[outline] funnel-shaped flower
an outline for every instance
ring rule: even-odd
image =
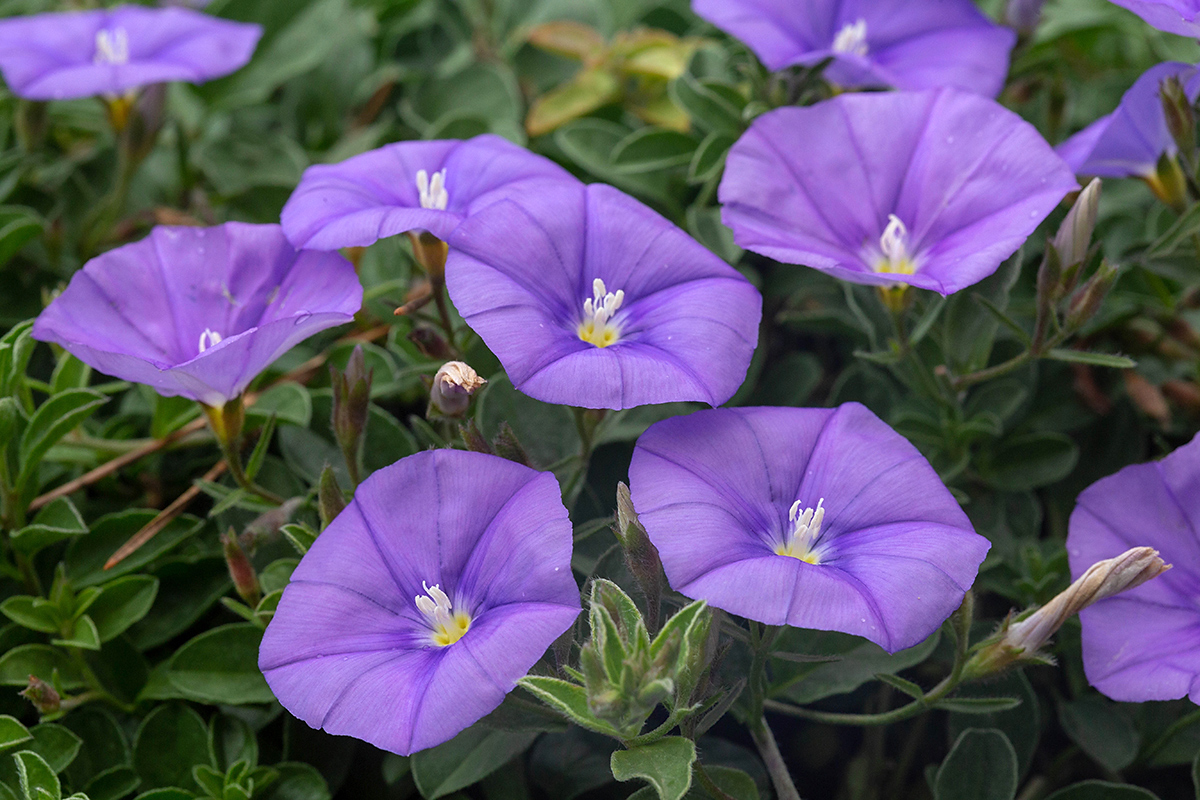
[[[565,169],[498,136],[486,134],[467,140],[409,141],[390,144],[335,164],[310,166],[282,211],[282,225],[290,240],[298,247],[325,250],[368,245],[378,240],[412,230],[425,230],[445,240],[465,216],[533,180],[575,180]]]
[[[149,84],[177,81],[199,83],[236,71],[249,61],[263,30],[257,25],[226,21],[184,8],[153,9],[140,6],[121,6],[114,9],[41,14],[0,20],[0,69],[14,94],[34,100],[66,99],[102,95],[117,96]]]
[[[958,504],[920,452],[863,406],[852,402],[834,409],[744,408],[703,411],[654,424],[638,441],[630,469],[632,498],[640,520],[658,550],[670,585],[685,595],[759,622],[857,634],[895,653],[926,638],[960,605],[990,545],[974,531]]]
[[[1186,95],[1193,103],[1200,95],[1200,71],[1192,65],[1180,62],[1166,62],[1157,65],[1145,72],[1123,96],[1115,111],[1097,120],[1058,146],[1056,150],[1076,173],[1102,177],[1130,177],[1153,178],[1158,160],[1163,154],[1176,155],[1178,147],[1168,128],[1160,94],[1161,83],[1174,76],[1183,82]]]
[[[1161,30],[1194,38],[1200,37],[1200,0],[1112,0],[1113,3],[1135,13],[1151,25]]]
[[[102,373],[151,386],[164,396],[183,395],[215,407],[240,395],[257,375],[290,348],[319,331],[351,321],[361,306],[363,291],[351,264],[337,254],[294,251],[277,225],[227,224],[213,228],[157,227],[141,241],[111,250],[91,260],[74,276],[65,291],[41,313],[33,329],[34,338],[57,343]]]
[[[1073,578],[1079,576],[1095,562],[1116,556],[1134,546],[1154,547],[1174,567],[1154,579],[1120,595],[1104,599],[1081,612],[1084,669],[1090,683],[1114,700],[1134,702],[1175,699],[1188,695],[1193,702],[1200,703],[1200,436],[1160,461],[1130,466],[1097,482],[1081,493],[1069,523],[1067,546]]]
[[[518,390],[546,402],[590,408],[624,409],[646,404],[694,400],[718,406],[730,398],[743,381],[757,340],[762,300],[757,290],[741,275],[662,216],[622,192],[605,185],[555,181],[512,201],[497,202],[463,222],[451,238],[446,283],[458,311],[494,352]]]
[[[262,642],[258,662],[279,701],[301,720],[334,734],[353,736],[404,755],[442,743],[493,710],[580,613],[579,592],[571,572],[572,531],[555,477],[491,455],[437,449],[411,456],[373,474],[358,489],[354,500],[320,536],[295,571]]]
[[[786,263],[808,265],[849,281],[874,285],[907,284],[949,295],[988,276],[1019,247],[1076,182],[1070,170],[1030,124],[994,102],[976,95],[943,90],[845,95],[805,108],[785,107],[760,116],[730,151],[720,190],[724,220],[741,246]]]
[[[994,97],[1002,90],[1008,70],[1010,52],[1017,38],[1013,32],[992,23],[970,0],[805,0],[801,7],[795,0],[692,0],[696,14],[746,43],[771,71],[795,65],[811,66],[830,58],[834,59],[824,74],[834,83],[850,87],[889,87],[911,89],[953,87]]]

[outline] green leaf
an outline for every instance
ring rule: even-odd
[[[1005,733],[1017,754],[1019,774],[1024,776],[1030,768],[1039,743],[1041,724],[1038,699],[1024,671],[1011,671],[985,683],[969,683],[959,688],[955,693],[955,699],[974,697],[1007,696],[1021,701],[1020,705],[1009,710],[982,714],[977,712],[969,714],[949,713],[948,720],[949,741],[955,741],[967,728],[995,728]]]
[[[576,724],[599,733],[616,737],[618,733],[611,725],[594,717],[588,707],[586,690],[581,686],[556,678],[544,676],[527,676],[518,680],[518,684]]]
[[[29,485],[47,451],[64,436],[83,422],[108,399],[105,395],[89,389],[79,389],[64,392],[49,399],[39,407],[30,420],[22,436],[19,447],[19,459],[21,471],[16,480],[16,486],[28,494],[35,489]]]
[[[29,729],[34,741],[28,748],[38,754],[56,774],[64,771],[74,761],[82,745],[82,739],[68,728],[58,724],[44,723]]]
[[[199,714],[183,704],[173,703],[158,706],[142,721],[134,739],[133,765],[147,789],[166,787],[194,787],[191,768],[207,759],[207,728]]]
[[[147,575],[136,575],[118,579],[103,585],[99,596],[90,607],[88,613],[95,623],[101,642],[109,641],[146,616],[153,604],[158,592],[159,582],[157,578]]]
[[[251,769],[258,765],[258,744],[254,732],[246,722],[239,718],[226,714],[215,714],[210,721],[208,739],[210,760],[212,765],[223,773],[239,761],[244,761]]]
[[[1136,786],[1113,783],[1099,780],[1088,780],[1064,788],[1051,794],[1046,800],[1159,800],[1158,796],[1147,790]]]
[[[1003,263],[997,271],[974,286],[970,292],[960,292],[950,297],[942,314],[941,339],[948,365],[955,374],[965,374],[987,366],[1000,324],[994,315],[980,313],[980,298],[987,301],[991,309],[1007,312],[1010,292],[1020,273],[1023,253],[1019,252]]]
[[[808,704],[823,698],[852,691],[881,673],[894,674],[923,662],[937,645],[941,633],[936,632],[923,642],[909,649],[891,655],[877,645],[847,634],[811,631],[787,628],[779,641],[777,657],[787,652],[808,656],[842,656],[838,662],[774,663],[774,673],[777,683],[771,690],[772,697],[781,695],[798,704]]]
[[[686,112],[696,125],[709,132],[716,132],[739,137],[745,127],[742,118],[742,109],[735,100],[728,92],[722,92],[712,84],[702,82],[689,73],[685,73],[669,84],[669,94],[676,104]]]
[[[306,525],[302,524],[287,524],[281,527],[281,531],[290,544],[302,555],[306,554],[308,550],[312,545],[317,537],[317,533]]]
[[[31,733],[14,717],[7,715],[0,715],[0,751],[6,750],[33,739]]]
[[[51,639],[52,644],[62,646],[72,646],[90,650],[100,650],[101,641],[98,630],[93,620],[85,613],[74,620],[74,624],[69,636],[61,639]]]
[[[197,797],[192,792],[172,787],[163,787],[144,792],[138,795],[134,800],[193,800]]]
[[[76,665],[63,650],[43,644],[26,644],[12,649],[0,656],[0,685],[13,686],[27,686],[29,675],[34,675],[50,684],[56,669],[61,687],[66,690],[82,688],[86,684]]]
[[[56,774],[43,758],[33,751],[21,751],[13,755],[17,767],[19,784],[28,800],[41,800],[47,796],[56,800],[61,800],[61,785]]]
[[[736,141],[736,137],[728,133],[718,132],[712,132],[707,135],[696,148],[688,168],[688,180],[692,183],[703,183],[714,178],[723,169],[728,151]]]
[[[1015,797],[1018,780],[1017,756],[1007,737],[996,729],[972,729],[962,732],[937,772],[934,785],[934,800],[1011,800]]]
[[[1196,800],[1200,800],[1200,752],[1198,752],[1192,766],[1192,774],[1193,782],[1196,792]]]
[[[1021,700],[1017,698],[1001,697],[982,697],[980,698],[948,698],[935,703],[934,707],[943,710],[965,714],[989,714],[1001,712],[1013,709],[1021,705]]]
[[[186,630],[210,608],[229,592],[231,582],[224,558],[207,558],[197,561],[179,561],[166,563],[155,572],[160,582],[154,605],[144,618],[129,629],[128,634],[135,647],[144,650],[163,644]]]
[[[27,243],[41,233],[44,223],[34,210],[23,206],[5,205],[0,207],[0,266],[6,264]]]
[[[1141,736],[1136,727],[1121,706],[1097,695],[1091,695],[1076,700],[1062,702],[1059,707],[1059,719],[1067,735],[1086,753],[1098,763],[1112,772],[1118,772],[1131,764],[1136,757],[1141,743]]]
[[[618,79],[610,70],[602,66],[582,70],[567,82],[558,86],[537,98],[532,105],[525,121],[526,129],[530,136],[539,136],[550,132],[572,121],[615,101],[620,97],[621,89]]]
[[[169,661],[166,674],[170,684],[189,698],[206,702],[236,704],[273,702],[274,697],[257,665],[259,648],[263,631],[253,624],[234,623],[208,630],[183,645]]]
[[[1154,259],[1169,255],[1183,244],[1190,244],[1192,236],[1200,231],[1200,206],[1193,205],[1188,211],[1178,218],[1173,225],[1149,246],[1145,252],[1145,258]]]
[[[99,704],[92,704],[73,711],[62,719],[61,724],[75,733],[82,741],[81,748],[65,772],[66,779],[72,786],[85,786],[85,792],[90,793],[89,784],[99,776],[111,771],[114,765],[129,765],[131,752],[123,729],[110,712]],[[120,783],[117,777],[108,778],[114,785]]]
[[[1127,357],[1102,353],[1060,348],[1056,348],[1046,352],[1045,357],[1053,360],[1119,369],[1131,369],[1137,366],[1137,362]]]
[[[1079,448],[1069,436],[1055,432],[1021,434],[1005,438],[994,447],[981,453],[978,465],[979,474],[992,487],[1001,491],[1018,492],[1042,487],[1063,479],[1074,469],[1079,457]]]
[[[262,593],[270,593],[285,588],[290,581],[293,572],[299,564],[299,560],[292,558],[282,558],[274,561],[261,570],[259,577]]]
[[[686,661],[687,647],[689,643],[688,633],[702,616],[707,606],[704,600],[697,600],[682,608],[665,623],[651,644],[650,652],[652,658],[657,657],[666,645],[672,634],[678,635],[684,646],[679,655],[679,663]]]
[[[70,499],[62,496],[48,504],[37,513],[30,524],[12,533],[11,540],[13,549],[30,558],[43,548],[70,538],[85,535],[88,531],[87,525]]]
[[[752,777],[743,770],[731,767],[705,765],[704,769],[711,781],[724,793],[735,800],[759,800],[759,793],[757,785]],[[708,800],[712,797],[702,786],[699,781],[695,781],[691,789],[686,796],[686,800]]]
[[[60,626],[60,613],[57,605],[43,598],[22,595],[8,598],[0,606],[0,612],[16,623],[28,629],[46,633],[58,633]]]
[[[106,582],[118,577],[138,570],[195,534],[203,527],[204,521],[189,515],[182,515],[170,523],[147,543],[108,571],[104,569],[105,562],[122,545],[157,515],[155,510],[133,509],[103,516],[93,524],[90,535],[74,539],[68,547],[65,559],[68,577],[77,589]]]
[[[313,413],[313,400],[308,390],[299,384],[292,382],[285,382],[272,387],[261,394],[246,410],[247,424],[264,425],[273,416],[280,422],[305,428],[309,426]]]
[[[448,742],[416,753],[410,759],[414,779],[418,789],[427,800],[434,800],[471,785],[498,769],[527,748],[539,734],[535,731],[515,732],[492,730],[477,724],[460,733]]]
[[[913,698],[919,700],[924,698],[924,692],[919,685],[895,675],[884,673],[879,673],[874,676],[875,679],[887,684]]]
[[[103,771],[94,776],[85,786],[84,793],[89,800],[119,800],[126,797],[136,789],[140,783],[140,779],[131,767],[124,765],[117,765]]]
[[[652,172],[686,165],[690,163],[699,143],[694,137],[675,131],[649,127],[636,130],[616,145],[612,153],[612,162],[619,171],[630,174]]]
[[[51,394],[55,395],[71,389],[81,389],[86,388],[91,376],[91,367],[81,361],[69,352],[63,351],[52,375],[51,382]]]
[[[305,763],[285,762],[274,765],[273,769],[277,772],[279,777],[271,784],[261,796],[256,796],[255,800],[330,800],[331,795],[324,778],[312,765]]]
[[[695,743],[681,737],[666,737],[651,744],[615,751],[612,755],[610,765],[614,777],[622,782],[640,778],[647,780],[662,800],[681,800],[690,787],[692,779],[692,765],[696,758]]]

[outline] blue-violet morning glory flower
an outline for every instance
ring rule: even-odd
[[[1101,177],[1138,177],[1154,182],[1158,160],[1163,154],[1176,155],[1178,148],[1168,129],[1160,95],[1160,87],[1164,80],[1175,76],[1183,83],[1186,95],[1194,103],[1200,95],[1200,71],[1192,65],[1180,62],[1165,62],[1157,65],[1145,72],[1123,96],[1116,110],[1094,122],[1058,146],[1057,151],[1076,173]]]
[[[283,210],[281,222],[290,240],[298,247],[326,250],[369,245],[378,240],[412,230],[424,230],[444,240],[468,213],[502,196],[505,190],[518,191],[526,181],[548,179],[575,181],[567,171],[545,158],[492,134],[485,134],[466,140],[407,141],[390,144],[331,165],[309,166]]]
[[[718,406],[730,398],[743,381],[757,340],[762,301],[759,292],[739,273],[656,212],[608,185],[545,181],[518,199],[495,203],[465,220],[451,236],[446,275],[450,296],[461,315],[498,357],[517,389],[544,402],[591,408],[625,409],[647,404],[694,400]]]
[[[1111,699],[1132,702],[1175,699],[1185,696],[1200,704],[1200,436],[1160,461],[1129,466],[1082,491],[1070,519],[1067,547],[1073,579],[1097,561],[1116,556],[1133,546],[1152,546],[1173,567],[1154,580],[1117,596],[1105,599],[1081,611],[1083,660],[1088,681]]]
[[[1013,253],[1068,192],[1078,187],[1070,169],[1029,123],[985,97],[949,90],[844,95],[806,108],[785,107],[761,115],[730,151],[720,190],[722,217],[741,246],[785,263],[807,265],[848,281],[873,285],[903,283],[949,295],[990,275]]]
[[[1135,13],[1151,25],[1161,30],[1194,38],[1200,37],[1200,0],[1112,0],[1112,2]]]
[[[772,71],[795,65],[812,66],[827,59],[834,59],[824,73],[831,82],[848,87],[889,87],[911,89],[954,87],[995,97],[1003,87],[1009,67],[1009,54],[1016,41],[1015,33],[992,22],[969,0],[804,0],[693,0],[693,10],[701,17],[746,43]]]
[[[156,227],[146,239],[111,250],[93,259],[74,275],[67,288],[39,316],[32,331],[35,338],[57,343],[102,373],[153,387],[164,396],[185,396],[215,407],[239,396],[260,372],[296,344],[322,330],[350,322],[362,304],[362,288],[351,264],[336,253],[294,251],[277,225],[255,225],[231,222],[214,228]]]
[[[494,709],[573,621],[580,611],[579,592],[571,571],[572,530],[555,477],[491,455],[438,449],[407,457],[364,480],[350,504],[321,534],[293,574],[264,637],[258,663],[278,700],[299,719],[334,734],[353,736],[404,755],[444,742]]]
[[[845,632],[865,637],[893,653],[925,639],[959,606],[990,546],[972,527],[956,500],[918,450],[863,406],[851,402],[834,409],[762,407],[707,410],[653,424],[637,442],[630,469],[632,499],[647,533],[658,550],[670,585],[687,596],[761,623]]]
[[[262,32],[261,26],[220,19],[184,8],[149,8],[141,6],[120,6],[113,9],[48,13],[0,20],[0,69],[14,94],[37,101],[95,96],[121,96],[144,85],[174,81],[198,83],[234,72],[249,62]]]

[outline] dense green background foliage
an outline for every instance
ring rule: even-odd
[[[89,257],[162,223],[273,222],[306,165],[339,160],[394,140],[500,134],[555,159],[585,180],[609,182],[654,206],[760,286],[766,303],[759,350],[734,404],[829,405],[857,399],[922,449],[994,547],[976,585],[978,638],[1012,609],[1044,602],[1068,584],[1065,529],[1077,493],[1097,479],[1188,442],[1200,423],[1200,269],[1191,241],[1200,229],[1200,207],[1179,218],[1137,181],[1106,182],[1096,241],[1122,274],[1099,313],[1065,346],[1109,355],[1088,359],[1069,350],[968,387],[947,382],[1020,354],[1034,317],[1036,264],[1065,207],[991,278],[946,300],[919,291],[903,349],[873,291],[741,252],[720,222],[715,197],[726,151],[754,115],[781,103],[815,101],[829,92],[812,74],[768,75],[744,47],[696,19],[685,0],[213,0],[209,12],[265,26],[255,59],[238,74],[200,86],[172,84],[156,99],[161,131],[132,130],[139,162],[122,162],[102,105],[94,99],[38,104],[0,93],[0,332],[0,445],[6,489],[0,598],[0,798],[23,798],[21,779],[102,800],[205,797],[301,800],[462,796],[488,799],[625,797],[654,776],[638,797],[678,796],[681,737],[613,757],[616,742],[567,724],[519,691],[495,714],[446,744],[407,759],[310,729],[280,709],[256,667],[257,643],[292,569],[320,525],[316,487],[327,464],[343,488],[352,484],[329,425],[333,396],[327,364],[342,368],[359,342],[374,373],[364,469],[369,472],[419,450],[459,440],[456,426],[426,415],[425,383],[450,351],[430,321],[391,314],[419,278],[403,236],[354,254],[368,298],[355,326],[301,345],[260,379],[247,426],[265,430],[258,481],[283,495],[303,498],[292,525],[209,471],[220,456],[193,403],[95,376],[75,359],[30,340],[26,323]],[[1088,687],[1080,662],[1078,622],[1069,622],[1053,646],[1059,666],[1033,666],[963,690],[944,708],[886,727],[854,728],[779,718],[776,734],[804,798],[1191,799],[1200,745],[1200,719],[1189,701],[1115,704]],[[1037,35],[1019,45],[1003,100],[1055,142],[1107,112],[1144,69],[1164,59],[1200,60],[1197,43],[1160,33],[1104,0],[1050,0]],[[512,431],[534,465],[556,470],[574,510],[577,574],[632,585],[609,525],[635,439],[649,423],[687,408],[646,408],[608,416],[584,443],[570,411],[518,395],[480,341],[469,339],[462,358],[491,380],[472,412],[486,439]],[[771,696],[831,711],[882,711],[944,675],[954,650],[948,634],[891,657],[855,637],[790,630],[772,661]],[[749,736],[728,716],[695,742],[713,781],[738,800],[772,793]],[[218,535],[232,529],[250,544],[261,590],[253,601],[234,592]],[[112,570],[104,562],[170,502],[192,490],[186,510]],[[38,495],[128,452],[140,457],[83,489],[45,503]],[[18,693],[32,673],[71,698],[42,718]],[[0,17],[60,8],[48,0],[0,0]],[[719,676],[735,696],[748,665],[729,659]],[[834,664],[801,656],[842,655]],[[593,30],[549,25],[564,19]]]

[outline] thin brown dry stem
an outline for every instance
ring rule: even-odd
[[[112,555],[104,565],[105,570],[111,569],[144,545],[184,511],[189,504],[201,491],[198,484],[194,484],[161,512],[150,522],[135,534]],[[211,482],[221,475],[227,468],[226,461],[220,460],[201,479],[202,481]]]

